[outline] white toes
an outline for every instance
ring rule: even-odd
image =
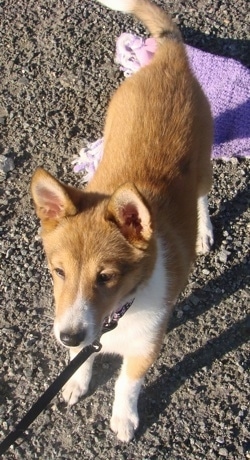
[[[62,392],[63,398],[68,405],[71,406],[77,402],[81,396],[85,395],[88,391],[89,385],[91,378],[92,372],[92,368],[95,356],[93,354],[84,364],[80,366],[80,367],[73,375],[68,381],[63,388]],[[71,360],[76,356],[79,350],[75,351],[74,349],[70,349],[70,356]]]
[[[71,406],[75,404],[79,399],[82,396],[87,393],[88,389],[85,385],[81,385],[77,380],[70,379],[63,388],[62,392],[63,398],[68,405]]]
[[[133,413],[135,414],[130,414],[129,416],[123,415],[122,416],[118,415],[114,415],[112,416],[110,425],[113,432],[114,431],[117,435],[117,437],[120,441],[125,442],[129,442],[134,436],[135,431],[138,427],[139,423],[139,419],[137,413]]]

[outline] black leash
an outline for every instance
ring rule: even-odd
[[[97,340],[90,345],[84,347],[66,367],[61,373],[47,389],[38,399],[22,419],[0,444],[0,456],[2,456],[8,449],[23,433],[47,406],[62,388],[69,379],[84,362],[94,353],[99,353],[103,345]],[[133,303],[134,299],[132,301],[128,302],[118,311],[105,320],[102,330],[102,334],[111,331],[118,325],[118,321],[126,312]]]

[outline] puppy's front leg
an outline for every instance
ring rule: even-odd
[[[93,364],[95,358],[95,354],[92,354],[87,360],[84,364],[82,364],[65,385],[62,391],[64,400],[66,401],[69,406],[73,405],[77,402],[80,397],[87,393],[92,374],[92,370]],[[75,348],[70,348],[70,358],[71,360],[78,354],[79,350],[75,351]]]
[[[138,429],[139,421],[137,406],[139,393],[146,373],[148,369],[155,360],[155,356],[146,357],[140,356],[130,357],[125,358],[122,367],[121,372],[116,382],[115,389],[115,398],[113,406],[111,422],[111,428],[117,435],[118,439],[124,442],[128,442],[133,438],[135,430]]]

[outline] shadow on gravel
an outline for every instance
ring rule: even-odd
[[[179,389],[187,379],[191,377],[204,367],[210,367],[216,359],[220,359],[226,354],[240,346],[249,340],[250,326],[250,314],[245,319],[235,323],[217,337],[210,340],[201,348],[187,355],[171,369],[168,368],[164,374],[152,384],[145,388],[144,393],[141,398],[139,410],[144,416],[144,425],[138,432],[136,437],[140,438],[151,425],[158,421],[159,417],[169,405],[171,395]],[[197,395],[204,389],[197,387]]]
[[[198,306],[191,311],[186,319],[179,320],[175,316],[170,323],[168,330],[169,331],[183,324],[188,320],[193,320],[206,312],[212,307],[216,307],[224,300],[225,300],[233,294],[238,291],[239,288],[244,288],[249,285],[249,275],[248,271],[249,267],[247,263],[242,262],[227,269],[219,276],[214,279],[207,282],[205,286],[201,286],[193,291],[190,297],[194,296],[201,300]],[[184,299],[177,305],[182,309],[187,303],[189,299]],[[222,287],[228,286],[226,290]]]

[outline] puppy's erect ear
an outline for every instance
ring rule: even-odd
[[[125,238],[136,247],[140,249],[147,249],[149,241],[152,235],[152,223],[151,214],[148,207],[136,187],[131,183],[126,183],[118,188],[111,197],[107,207],[106,219],[115,223]]]
[[[38,168],[32,177],[31,190],[32,195],[35,205],[37,214],[43,224],[45,223],[54,222],[54,226],[63,217],[75,215],[77,212],[77,206],[83,193],[75,189],[67,186],[61,183],[50,174],[42,168]]]

